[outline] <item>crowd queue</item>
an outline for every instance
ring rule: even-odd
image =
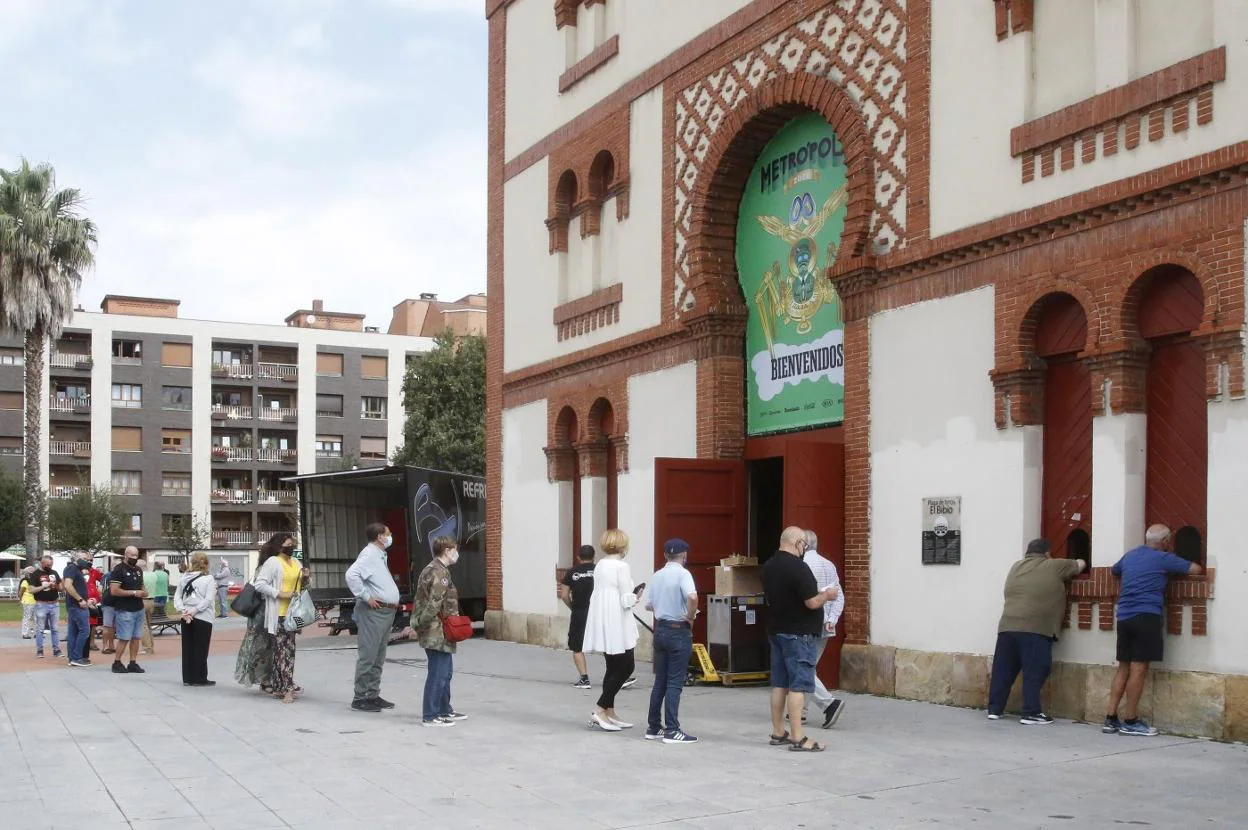
[[[585,654],[601,653],[606,663],[599,696],[586,721],[589,728],[613,734],[634,727],[616,712],[617,694],[633,682],[639,604],[653,614],[654,677],[643,738],[678,745],[698,742],[680,723],[679,704],[690,661],[699,597],[687,564],[690,545],[677,537],[664,544],[665,563],[650,584],[634,584],[628,563],[629,537],[617,528],[604,532],[597,551],[587,544],[560,585],[559,596],[571,611],[568,642],[578,676],[574,688],[591,690]],[[295,683],[296,635],[317,616],[307,589],[308,570],[294,555],[295,541],[290,533],[276,533],[262,546],[256,571],[227,609],[230,567],[223,558],[214,569],[205,553],[193,554],[172,597],[181,625],[182,677],[185,686],[213,686],[207,663],[214,621],[233,610],[249,619],[233,672],[238,683],[289,704],[304,690]],[[135,547],[128,547],[107,576],[95,568],[88,554],[75,555],[58,575],[50,555],[21,573],[22,637],[35,640],[36,655],[43,659],[48,631],[52,655],[75,667],[91,666],[90,651],[113,656],[113,673],[144,673],[137,656],[152,653],[151,620],[164,618],[169,595],[169,576],[160,562],[150,569]],[[797,752],[821,752],[827,747],[804,734],[808,703],[813,699],[826,730],[837,723],[846,705],[821,683],[815,668],[836,631],[845,602],[835,564],[819,552],[816,532],[789,526],[761,572],[769,615],[771,744]],[[1066,583],[1085,569],[1083,560],[1052,559],[1050,543],[1036,538],[1007,574],[991,677],[987,718],[1001,720],[1014,682],[1022,673],[1022,725],[1050,725],[1054,720],[1042,711],[1041,691],[1051,671],[1052,653],[1066,609]],[[1117,608],[1117,672],[1110,690],[1102,732],[1139,736],[1158,734],[1138,714],[1138,704],[1150,664],[1163,659],[1162,606],[1169,576],[1202,573],[1201,566],[1170,553],[1171,531],[1161,524],[1146,531],[1145,544],[1128,551],[1111,570],[1122,580]],[[412,614],[400,637],[414,639],[426,651],[427,667],[421,710],[423,727],[452,727],[468,717],[452,706],[451,689],[457,644],[472,635],[471,620],[461,615],[451,569],[460,557],[455,539],[442,536],[431,541],[432,557],[416,579]],[[353,619],[359,634],[351,709],[375,713],[396,707],[380,695],[383,666],[401,599],[386,556],[394,538],[385,523],[368,525],[365,545],[344,576],[354,598]],[[58,631],[60,602],[64,602],[69,624],[63,650]],[[101,646],[94,645],[93,628],[98,623]]]

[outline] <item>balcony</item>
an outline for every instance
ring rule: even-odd
[[[255,451],[255,458],[256,462],[270,463],[293,464],[297,463],[297,451],[292,449],[283,449],[268,447],[261,447]]]
[[[256,367],[256,376],[263,380],[276,380],[293,383],[298,381],[298,365],[278,363],[259,363]]]
[[[51,440],[49,443],[49,451],[51,455],[60,456],[69,456],[79,459],[89,459],[91,456],[91,443],[80,441],[65,441]]]
[[[211,457],[214,462],[249,462],[253,460],[253,449],[250,447],[235,447],[213,446],[211,450]]]
[[[78,354],[54,352],[50,355],[48,363],[51,368],[68,369],[90,371],[93,365],[93,361],[90,355],[84,354]]]
[[[89,395],[83,395],[74,397],[53,395],[50,399],[49,406],[50,411],[54,413],[82,415],[89,415],[91,400]]]
[[[225,378],[237,380],[249,380],[255,378],[255,366],[250,363],[242,363],[238,364],[213,364],[212,369],[212,378]]]
[[[277,505],[292,506],[296,504],[297,494],[295,490],[278,490],[258,489],[256,492],[256,503],[262,505]]]
[[[112,364],[116,366],[141,366],[143,362],[141,357],[122,356],[114,355],[112,358]]]
[[[249,406],[241,406],[214,404],[211,413],[213,420],[245,420],[252,419],[254,415],[253,407]]]
[[[52,485],[49,489],[49,498],[53,500],[68,500],[78,495],[82,489],[80,486],[66,485]]]
[[[297,409],[293,408],[261,408],[258,413],[257,418],[263,421],[267,421],[287,423],[297,423]]]
[[[214,530],[210,534],[210,540],[212,548],[246,548],[257,547],[268,537],[258,531],[244,530],[226,530],[222,531]]]
[[[211,493],[211,502],[214,504],[252,504],[255,500],[255,493],[250,489],[214,488]]]

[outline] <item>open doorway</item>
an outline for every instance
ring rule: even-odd
[[[749,512],[749,555],[756,556],[761,564],[766,562],[776,548],[783,526],[784,494],[784,457],[775,457],[756,460],[748,462]]]

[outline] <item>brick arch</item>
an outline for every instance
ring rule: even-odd
[[[1024,310],[1014,327],[1014,341],[1011,345],[1022,358],[1025,364],[1032,365],[1037,358],[1036,347],[1037,327],[1049,304],[1059,296],[1069,296],[1082,308],[1086,321],[1086,339],[1081,351],[1094,352],[1100,339],[1101,321],[1102,316],[1092,294],[1083,284],[1067,279],[1059,278],[1046,281],[1029,295],[1020,306]]]
[[[586,440],[593,442],[600,441],[616,435],[616,421],[615,410],[611,402],[605,397],[598,397],[591,405],[586,423]]]
[[[735,264],[735,243],[738,205],[757,156],[778,130],[795,117],[811,112],[820,114],[829,122],[841,143],[845,156],[849,197],[841,247],[842,257],[857,259],[869,251],[870,214],[874,206],[872,185],[873,160],[862,115],[847,93],[825,77],[800,72],[766,81],[727,115],[710,142],[702,168],[710,173],[699,177],[692,194],[692,216],[686,250],[689,264],[689,287],[695,299],[693,308],[683,315],[686,320],[711,316],[743,318],[746,312]]]
[[[1140,342],[1139,323],[1140,303],[1153,280],[1170,269],[1180,269],[1196,279],[1203,294],[1203,312],[1199,328],[1214,328],[1221,316],[1218,302],[1220,294],[1218,283],[1212,272],[1199,257],[1177,252],[1151,253],[1130,259],[1129,266],[1132,278],[1122,282],[1116,295],[1112,298],[1113,324],[1122,337],[1131,342]]]

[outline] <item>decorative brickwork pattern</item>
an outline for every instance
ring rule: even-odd
[[[548,426],[546,453],[548,464],[548,479],[553,482],[571,480],[574,455],[578,463],[581,476],[605,476],[608,469],[607,456],[614,453],[616,472],[626,472],[628,468],[628,399],[627,376],[617,376],[615,380],[600,386],[550,398],[547,402]],[[572,430],[569,425],[584,425]]]
[[[1113,575],[1109,567],[1093,567],[1087,576],[1077,577],[1069,583],[1067,591],[1068,603],[1076,607],[1076,624],[1080,630],[1091,630],[1093,626],[1093,609],[1095,606],[1098,628],[1103,631],[1114,630],[1116,606],[1120,588],[1120,580]],[[1192,607],[1191,635],[1204,637],[1207,633],[1207,602],[1213,598],[1216,579],[1216,568],[1210,568],[1201,576],[1187,576],[1171,579],[1165,593],[1167,628],[1170,635],[1181,635],[1185,607]],[[1069,612],[1063,627],[1070,628]]]
[[[618,283],[587,296],[559,306],[554,309],[553,318],[560,341],[590,332],[602,327],[618,322],[623,286]]]
[[[558,79],[558,87],[560,94],[567,91],[618,55],[620,39],[618,35],[614,35],[566,70]]]
[[[691,281],[692,262],[689,249],[699,180],[706,172],[705,162],[717,136],[724,129],[730,115],[765,84],[783,76],[799,74],[825,79],[846,92],[866,130],[874,206],[869,215],[870,250],[881,254],[905,243],[907,207],[906,194],[906,12],[903,0],[839,0],[761,44],[748,49],[679,90],[672,101],[674,125],[674,195],[675,207],[673,303],[677,314],[691,308],[695,302]]]
[[[1032,30],[1034,19],[1034,5],[1033,0],[994,0],[996,36],[998,40],[1003,40],[1013,34]]]
[[[550,253],[566,252],[568,228],[571,218],[581,216],[581,237],[586,238],[600,233],[601,207],[606,200],[615,199],[617,222],[627,218],[629,212],[630,108],[624,107],[602,121],[601,129],[581,136],[553,151],[549,157],[548,212],[546,226],[550,235]]]

